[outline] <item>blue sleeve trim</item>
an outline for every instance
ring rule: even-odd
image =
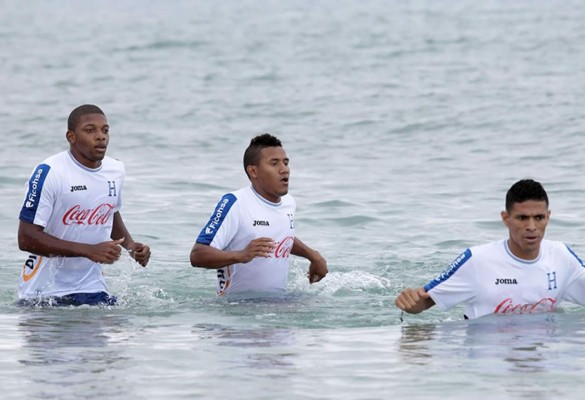
[[[28,183],[28,189],[24,203],[20,213],[19,219],[26,222],[33,223],[37,212],[44,183],[51,167],[46,164],[40,164],[32,175]]]
[[[472,254],[470,249],[467,249],[453,261],[446,270],[442,272],[439,276],[428,283],[424,287],[425,291],[427,292],[448,279],[461,267],[471,258]]]
[[[198,243],[209,245],[213,240],[217,232],[221,226],[231,208],[238,199],[232,194],[230,193],[223,196],[216,207],[208,222],[200,233],[196,241]]]
[[[575,257],[582,267],[585,267],[585,264],[583,262],[575,252],[566,244],[565,245],[566,247],[571,254]]]

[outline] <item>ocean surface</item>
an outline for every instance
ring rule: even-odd
[[[585,257],[585,113],[585,4],[580,1],[305,1],[148,1],[0,0],[0,249],[0,386],[2,399],[372,399],[399,398],[583,399],[585,364],[585,308],[565,303],[560,313],[464,321],[462,306],[446,312],[434,308],[423,314],[401,316],[393,301],[403,287],[419,286],[432,279],[468,246],[505,238],[508,233],[499,219],[507,189],[521,177],[540,180],[550,194],[552,217],[546,237],[565,242]],[[152,246],[151,263],[143,270],[125,254],[119,262],[105,268],[108,285],[121,304],[110,308],[21,309],[15,306],[17,282],[26,254],[18,250],[16,235],[25,182],[34,167],[47,156],[66,149],[66,119],[71,110],[84,102],[100,105],[109,118],[111,138],[108,154],[125,162],[127,173],[122,214],[135,239]],[[195,239],[222,194],[248,185],[242,166],[242,154],[251,137],[268,131],[281,139],[291,161],[291,194],[297,199],[297,236],[327,257],[330,274],[319,284],[308,285],[305,259],[292,258],[287,292],[282,298],[232,301],[215,298],[215,273],[190,267],[188,256]]]

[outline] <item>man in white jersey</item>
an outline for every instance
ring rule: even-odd
[[[73,110],[69,116],[66,136],[70,149],[48,158],[35,168],[27,185],[27,192],[19,218],[18,241],[20,249],[31,253],[25,263],[20,278],[18,292],[21,304],[50,305],[115,304],[116,298],[108,293],[102,270],[102,264],[111,264],[120,258],[122,245],[140,265],[146,266],[150,257],[150,250],[148,246],[134,241],[126,228],[120,213],[122,189],[125,171],[123,163],[105,155],[109,141],[109,126],[102,110],[94,105],[83,105]]]
[[[191,251],[190,258],[192,266],[217,270],[217,295],[232,294],[246,292],[265,292],[282,291],[286,289],[290,254],[307,258],[310,262],[308,275],[310,283],[319,282],[328,272],[325,259],[295,236],[294,221],[296,206],[294,199],[288,194],[289,178],[289,160],[279,139],[269,134],[263,134],[252,139],[244,155],[244,168],[252,185],[231,193],[222,197],[209,220],[199,235]]]
[[[579,257],[564,243],[543,239],[550,216],[548,196],[541,184],[530,179],[517,181],[509,190],[506,197],[506,209],[500,214],[509,231],[508,239],[467,249],[439,276],[420,288],[407,288],[400,293],[395,302],[398,308],[410,313],[420,313],[436,304],[445,311],[460,303],[465,303],[465,319],[472,319],[491,314],[524,314],[554,311],[564,300],[585,306],[585,267]]]

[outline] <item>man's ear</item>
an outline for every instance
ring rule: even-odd
[[[508,227],[508,221],[509,215],[506,211],[502,211],[501,214],[502,221],[506,227],[507,225]]]
[[[76,137],[74,132],[70,130],[69,129],[66,133],[66,137],[67,141],[71,144],[75,144],[76,140]]]
[[[248,165],[246,168],[247,173],[250,178],[256,178],[257,176],[257,167],[253,165]]]

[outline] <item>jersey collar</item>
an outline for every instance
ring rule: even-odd
[[[250,188],[257,198],[267,205],[274,207],[278,207],[282,205],[282,200],[276,203],[270,201],[264,198],[259,194],[257,193],[253,187],[254,186],[250,186]]]
[[[102,169],[103,164],[103,160],[99,167],[94,169],[86,167],[77,160],[75,158],[71,152],[71,151],[68,150],[67,152],[73,162],[79,167],[89,172],[97,172]]]
[[[537,263],[540,259],[542,254],[542,243],[538,255],[535,259],[531,260],[526,260],[518,257],[513,254],[509,248],[508,241],[508,239],[505,239],[503,244],[506,252],[510,258],[520,263],[527,264],[533,264]]]

